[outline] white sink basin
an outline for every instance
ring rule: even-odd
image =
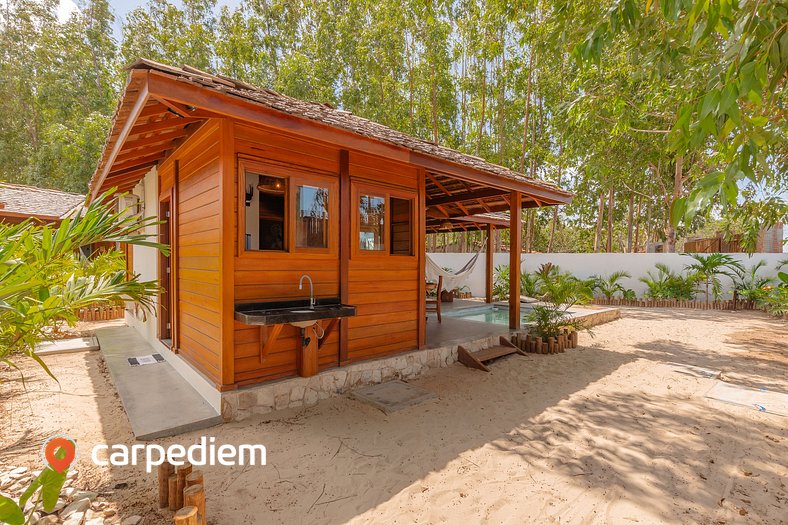
[[[303,321],[296,321],[288,323],[289,324],[293,326],[295,326],[299,328],[306,328],[316,324],[317,320],[307,320]]]

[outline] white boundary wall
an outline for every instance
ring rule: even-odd
[[[634,289],[639,298],[648,288],[638,279],[650,271],[656,275],[655,263],[662,262],[675,271],[680,271],[695,260],[688,256],[672,253],[665,254],[659,253],[552,253],[550,254],[523,254],[521,258],[523,271],[535,271],[541,264],[550,262],[580,278],[584,279],[594,275],[606,276],[615,271],[620,270],[629,272],[633,277],[620,281],[624,287]],[[769,277],[776,277],[776,267],[779,261],[788,259],[788,253],[756,253],[750,257],[746,254],[730,254],[736,259],[740,261],[748,268],[761,260],[765,260],[766,264],[758,274]],[[483,253],[465,284],[469,287],[473,296],[485,297],[485,258]],[[473,254],[465,253],[430,253],[429,255],[439,266],[451,268],[456,271],[469,261]],[[494,258],[494,267],[509,264],[509,253],[495,253]],[[727,298],[731,289],[731,280],[723,276],[721,279]]]

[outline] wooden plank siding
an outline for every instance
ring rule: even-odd
[[[357,306],[357,316],[346,320],[348,333],[347,363],[418,348],[418,307],[419,279],[418,256],[369,255],[351,254],[345,282],[347,303]],[[342,284],[338,246],[331,246],[330,253],[278,252],[253,252],[240,249],[241,232],[236,230],[234,272],[235,302],[258,302],[308,298],[308,290],[298,290],[300,275],[309,274],[314,282],[315,296],[319,298],[339,298]],[[234,127],[236,153],[238,158],[286,169],[307,177],[312,173],[322,176],[328,175],[339,181],[340,150],[333,146],[272,130],[236,123]],[[268,330],[234,322],[234,374],[236,383],[245,384],[297,375],[297,354],[300,343],[298,328],[285,326],[271,350],[261,364],[259,354]],[[412,223],[418,219],[418,173],[416,167],[367,154],[351,151],[349,155],[350,184],[372,185],[405,193],[414,198]],[[319,370],[338,366],[340,330],[335,330],[318,351]],[[239,188],[234,199],[235,228],[243,228],[243,204]],[[338,210],[330,218],[330,228],[339,228]],[[399,229],[398,241],[415,235]],[[351,241],[358,243],[358,234],[351,232]],[[244,173],[235,173],[235,184],[238,189],[238,179]],[[190,252],[184,247],[181,252],[185,257]],[[331,236],[333,245],[339,236]],[[357,214],[357,205],[350,213]],[[415,254],[420,247],[413,246]]]
[[[218,387],[222,386],[222,304],[221,297],[223,284],[222,269],[221,193],[220,122],[216,120],[204,125],[194,136],[171,155],[159,170],[160,198],[174,194],[174,161],[178,161],[178,184],[177,203],[173,210],[177,216],[178,256],[174,262],[178,309],[179,355],[188,361]]]

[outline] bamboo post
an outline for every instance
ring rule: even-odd
[[[548,349],[548,353],[552,354],[555,353],[555,338],[553,337],[548,337],[547,341]]]
[[[203,480],[203,474],[201,470],[191,470],[193,471],[186,476],[186,488],[196,485],[204,485]]]
[[[180,508],[178,504],[177,495],[177,475],[173,474],[168,477],[168,502],[169,510],[174,511],[178,510]]]
[[[526,348],[522,348],[527,352],[533,352],[532,338],[530,333],[529,333],[527,334],[526,334],[524,346]]]
[[[177,511],[174,516],[174,521],[175,525],[198,525],[197,517],[198,511],[195,507],[184,507]]]
[[[201,484],[195,484],[186,488],[184,492],[184,505],[187,507],[195,507],[197,510],[197,516],[196,525],[206,525],[205,512],[205,499],[204,486]]]
[[[577,348],[578,344],[578,333],[577,331],[573,331],[571,335],[572,337],[572,342],[573,348]]]
[[[159,508],[164,508],[169,506],[169,478],[174,472],[174,466],[168,462],[165,462],[158,466],[158,478],[159,500]]]
[[[177,508],[183,507],[183,493],[186,486],[185,477],[192,472],[192,468],[191,464],[187,462],[180,466],[176,468],[177,482],[177,492],[176,496]]]

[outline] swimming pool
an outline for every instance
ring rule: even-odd
[[[505,325],[509,325],[509,311],[508,307],[495,305],[487,305],[479,307],[465,308],[449,312],[442,313],[445,317],[460,318],[477,322]],[[522,321],[526,321],[525,317],[532,309],[531,304],[523,303],[521,307]],[[570,314],[575,312],[569,311]]]

